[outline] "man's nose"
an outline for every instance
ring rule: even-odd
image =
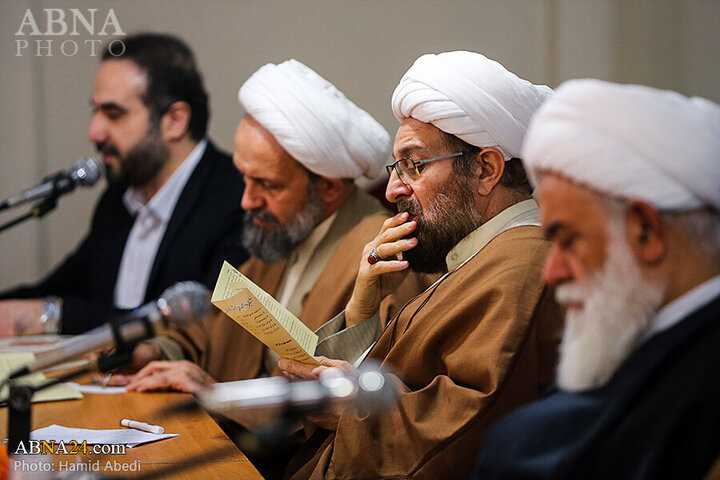
[[[251,182],[247,182],[243,194],[241,204],[242,208],[247,211],[256,209],[264,207],[265,203],[262,196],[259,193],[256,186]]]
[[[95,143],[101,143],[106,141],[108,137],[107,133],[107,129],[105,127],[105,123],[99,113],[95,113],[91,119],[88,131],[88,138],[90,142]]]
[[[557,245],[553,244],[546,259],[543,270],[543,278],[548,285],[554,286],[572,280],[573,276],[572,270],[564,254],[562,253]]]
[[[392,203],[397,203],[400,198],[404,196],[410,196],[412,193],[412,188],[400,180],[399,176],[396,170],[393,169],[386,188],[386,199]]]

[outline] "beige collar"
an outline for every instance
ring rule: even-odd
[[[464,238],[447,254],[446,261],[448,271],[452,271],[463,263],[488,244],[491,240],[504,231],[519,226],[531,225],[540,226],[540,218],[538,206],[534,199],[529,199],[510,206],[479,227]]]
[[[277,296],[279,301],[283,306],[288,307],[296,287],[310,260],[317,247],[326,235],[337,215],[337,211],[319,224],[313,231],[308,238],[298,245],[290,255],[286,269],[283,274],[283,280],[281,288],[278,292]],[[292,312],[299,316],[299,312]]]

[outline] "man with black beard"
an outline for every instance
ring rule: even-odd
[[[378,321],[325,323],[343,309],[351,294],[363,248],[389,216],[380,203],[355,185],[354,180],[361,176],[373,177],[380,173],[388,157],[390,142],[388,133],[366,112],[360,109],[326,80],[297,60],[289,60],[278,65],[267,64],[252,75],[239,90],[239,100],[246,112],[235,133],[234,162],[246,181],[243,203],[246,213],[243,243],[251,253],[250,259],[239,267],[240,271],[271,295],[313,330],[323,326],[317,351],[354,360],[374,341],[384,325],[383,321],[405,301],[422,290],[428,283],[424,276],[411,276],[383,303]],[[152,362],[132,377],[116,376],[114,383],[128,382],[128,389],[140,391],[168,388],[194,393],[216,382],[249,379],[276,373],[278,356],[222,312],[217,309],[203,323],[156,339],[166,360]],[[348,332],[364,341],[345,341]]]
[[[233,166],[229,156],[219,151],[205,138],[209,116],[207,96],[191,50],[181,40],[167,35],[139,34],[118,40],[105,49],[95,80],[91,103],[93,111],[88,136],[102,155],[109,185],[96,207],[90,231],[76,250],[46,278],[36,285],[17,288],[1,295],[9,300],[0,302],[0,336],[47,332],[80,333],[104,322],[119,311],[134,308],[160,295],[164,289],[179,281],[194,280],[212,287],[223,260],[239,263],[248,257],[239,240],[242,230],[242,179]]]
[[[543,273],[547,283],[557,285],[556,297],[567,309],[566,327],[561,344],[557,386],[546,397],[507,416],[490,431],[474,478],[486,480],[507,479],[715,479],[720,478],[720,376],[720,126],[720,106],[704,99],[637,85],[621,85],[595,80],[572,80],[560,86],[556,94],[538,112],[530,125],[523,151],[527,167],[538,186],[543,228],[552,245]]]
[[[393,112],[401,123],[394,141],[394,163],[386,167],[390,176],[385,197],[397,205],[399,213],[385,223],[377,237],[366,245],[353,294],[343,315],[348,323],[358,323],[377,314],[379,304],[408,270],[443,273],[439,280],[400,309],[366,357],[387,366],[399,392],[399,403],[380,412],[344,410],[337,415],[312,418],[311,437],[293,459],[286,473],[292,479],[379,478],[463,478],[470,472],[479,440],[490,422],[519,405],[537,398],[545,387],[552,383],[561,316],[541,278],[542,263],[549,246],[539,226],[539,213],[518,155],[530,116],[551,92],[548,87],[532,85],[481,54],[460,51],[420,57],[401,80],[392,97]],[[335,359],[317,358],[324,366],[314,367],[284,359],[279,366],[289,375],[312,380],[330,366],[353,372],[351,364]]]

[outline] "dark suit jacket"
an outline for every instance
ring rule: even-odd
[[[235,265],[243,263],[248,256],[241,242],[243,213],[241,203],[244,184],[230,157],[219,151],[208,141],[206,151],[194,170],[178,200],[156,255],[145,294],[145,303],[157,297],[167,288],[178,281],[196,280],[212,289],[224,259]],[[75,252],[69,255],[59,267],[37,285],[20,287],[0,294],[0,298],[30,298],[54,295],[63,297],[62,333],[71,334],[80,333],[105,322],[110,316],[119,312],[112,308],[116,281],[126,241],[134,221],[122,202],[125,186],[111,185],[103,194],[95,210],[90,231]]]
[[[702,479],[720,452],[720,301],[719,297],[669,329],[654,336],[629,357],[605,386],[588,392],[570,393],[557,390],[544,398],[512,413],[499,422],[486,437],[484,451],[473,478],[486,480],[503,479],[610,479],[615,480]]]

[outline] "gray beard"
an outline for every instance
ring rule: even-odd
[[[302,210],[286,225],[281,225],[277,219],[270,212],[259,210],[246,211],[244,221],[243,244],[252,255],[267,263],[274,263],[287,258],[296,247],[309,237],[316,226],[321,222],[323,214],[321,197],[315,185],[312,181],[308,187],[307,201]],[[254,218],[270,223],[272,227],[272,232],[267,231],[253,222]]]
[[[420,204],[411,197],[404,198],[397,202],[397,207],[399,212],[407,211],[417,215],[417,228],[410,237],[414,236],[418,237],[418,244],[413,248],[403,253],[403,259],[408,261],[410,268],[417,272],[428,273],[439,273],[446,270],[446,256],[454,246],[483,223],[476,212],[476,202],[473,194],[474,188],[473,182],[469,178],[454,176],[430,201],[425,213]]]
[[[581,310],[569,310],[566,316],[566,323],[560,348],[560,358],[557,372],[559,388],[569,391],[580,391],[599,387],[605,384],[632,352],[641,344],[652,325],[651,320],[662,303],[666,290],[664,286],[650,282],[644,278],[626,240],[624,217],[612,218],[609,222],[607,257],[602,268],[582,282],[562,285],[556,289],[556,298],[560,304],[575,301],[584,302]]]

